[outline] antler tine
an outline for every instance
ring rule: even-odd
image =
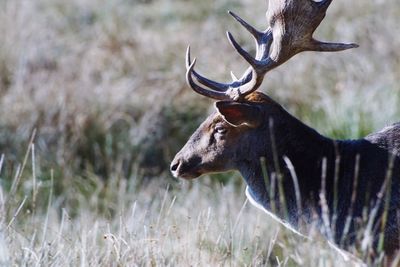
[[[239,45],[230,32],[227,32],[227,37],[231,44],[244,59],[251,65],[244,74],[240,80],[234,79],[232,83],[219,83],[211,80],[201,75],[197,72],[193,70],[192,73],[198,82],[211,89],[220,92],[224,92],[231,100],[239,100],[240,97],[248,94],[256,90],[262,83],[264,76],[265,69],[269,67],[274,62],[269,59],[268,54],[272,40],[272,35],[270,31],[262,32],[259,31],[245,21],[234,13],[229,11],[230,14],[253,35],[257,44],[257,53],[256,57],[251,56],[250,54]]]
[[[310,51],[321,52],[334,52],[343,51],[348,49],[360,47],[357,44],[353,43],[348,43],[350,44],[345,43],[327,42],[323,42],[312,38],[309,42],[309,46],[306,50]],[[317,2],[311,0],[311,3],[315,6],[316,10],[320,13],[319,18],[320,19],[316,18],[317,23],[314,24],[316,25],[314,29],[311,34],[312,35],[323,19],[325,15],[326,11],[332,2],[332,0],[325,0]]]
[[[205,88],[198,85],[193,78],[193,75],[196,80],[202,83],[202,81],[199,81],[196,75],[200,75],[198,74],[194,75],[194,67],[197,59],[191,61],[190,50],[190,46],[188,46],[186,56],[186,66],[187,70],[186,77],[187,82],[191,87],[195,91],[200,94],[217,100],[230,100],[239,101],[243,94],[247,94],[249,90],[254,90],[256,84],[259,79],[257,74],[254,68],[249,68],[249,75],[247,75],[253,79],[244,83],[240,80],[236,80],[230,85],[222,85],[225,86],[230,86],[225,90],[223,92],[219,86],[217,90],[213,90],[213,88]],[[203,78],[214,84],[218,84],[219,83]]]
[[[230,87],[226,94],[230,97],[231,100],[236,101],[240,101],[242,97],[249,94],[257,89],[260,85],[263,79],[263,76],[260,77],[257,73],[257,72],[254,68],[250,67],[249,69],[251,70],[250,74],[251,80],[246,83],[242,84],[241,81],[237,81],[238,84],[240,82],[241,85],[236,87]]]
[[[228,15],[229,14],[235,19],[244,27],[252,34],[257,41],[261,39],[263,34],[263,33],[254,28],[253,26],[248,23],[232,11],[228,11]]]
[[[254,91],[258,89],[262,82],[264,78],[264,69],[273,64],[273,61],[269,57],[263,60],[259,60],[265,58],[265,53],[269,53],[269,49],[259,47],[262,46],[266,46],[263,44],[259,44],[257,47],[257,54],[255,58],[253,57],[245,50],[239,45],[230,32],[226,33],[231,44],[236,50],[250,65],[250,66],[246,71],[243,77],[239,80],[232,84],[231,88],[234,87],[238,91],[239,91],[241,96],[247,95]],[[251,83],[252,87],[249,86]]]
[[[196,79],[198,82],[207,87],[213,90],[221,92],[224,92],[229,89],[230,84],[220,83],[209,79],[198,73],[198,72],[194,70],[193,69],[192,74]]]
[[[310,51],[321,52],[337,52],[359,47],[359,45],[354,43],[348,43],[350,44],[342,43],[338,43],[324,42],[316,40],[313,40],[311,44],[309,49]]]
[[[249,94],[254,91],[258,89],[262,82],[267,69],[270,69],[275,62],[269,57],[269,52],[273,39],[271,31],[269,28],[264,32],[260,32],[240,17],[233,12],[229,11],[228,13],[231,15],[243,26],[252,34],[256,42],[256,46],[257,50],[255,57],[251,56],[248,52],[241,47],[230,32],[227,32],[227,36],[230,43],[241,56],[252,66],[247,69],[243,77],[239,81],[241,86],[242,87],[235,89],[239,91],[242,96]],[[252,84],[252,87],[248,86]]]
[[[231,44],[242,57],[252,66],[256,68],[260,64],[258,60],[252,56],[237,43],[230,32],[227,32],[227,37]]]
[[[210,88],[211,89],[217,91],[224,92],[229,89],[229,84],[224,84],[213,81],[201,75],[193,69],[192,69],[191,73],[196,79],[199,82],[205,86]],[[190,64],[191,66],[190,51],[190,46],[188,46],[186,56],[186,68],[189,69]]]
[[[218,100],[229,100],[229,98],[225,93],[226,90],[223,92],[207,89],[209,88],[204,88],[200,86],[194,81],[192,76],[194,73],[194,68],[196,63],[196,59],[193,60],[193,62],[191,61],[190,50],[190,46],[188,46],[186,54],[186,66],[187,70],[186,75],[186,80],[193,90],[202,95]],[[197,77],[195,76],[195,77],[197,81]]]
[[[191,61],[190,50],[190,46],[188,46],[186,56],[186,69],[187,67],[186,77],[187,83],[191,86],[193,90],[202,95],[218,100],[232,100],[236,101],[240,100],[241,96],[248,91],[254,88],[256,83],[258,79],[258,76],[256,72],[253,68],[249,68],[250,70],[249,76],[254,78],[244,84],[240,81],[235,81],[231,84],[236,86],[229,86],[224,92],[220,91],[212,90],[212,88],[204,88],[200,86],[193,80],[193,75],[198,82],[197,75],[194,75],[194,67],[196,63],[196,59],[193,60],[193,62]],[[209,80],[212,83],[219,84],[215,82],[210,80]]]
[[[268,57],[269,48],[272,42],[272,35],[270,31],[260,32],[233,12],[229,11],[227,12],[231,15],[252,34],[257,44],[257,52],[256,57],[251,56],[250,54],[239,45],[230,32],[227,32],[227,37],[231,44],[237,51],[251,66],[245,72],[241,79],[233,79],[233,82],[229,83],[220,83],[209,79],[198,73],[192,67],[191,75],[201,84],[217,92],[224,92],[227,98],[235,100],[256,90],[261,84],[264,76],[263,75],[265,68],[271,64],[271,61]],[[190,50],[189,52],[189,61],[190,63]],[[196,88],[197,91],[200,88]],[[187,64],[187,69],[189,63]],[[206,90],[208,89],[202,88]],[[219,94],[218,98],[220,98]]]

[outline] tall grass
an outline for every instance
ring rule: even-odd
[[[35,147],[32,143],[27,155],[32,169],[31,175],[24,175],[23,165],[15,175],[12,187],[9,191],[2,185],[0,193],[0,207],[2,216],[0,223],[0,264],[7,266],[179,266],[257,266],[261,265],[280,266],[354,266],[354,262],[348,260],[317,235],[313,240],[297,236],[276,224],[270,217],[249,205],[243,194],[244,187],[238,187],[231,183],[225,186],[212,187],[208,177],[204,177],[202,182],[192,184],[188,182],[173,182],[167,186],[157,179],[145,185],[138,185],[135,179],[128,180],[118,177],[105,181],[95,176],[86,179],[75,178],[66,182],[60,195],[55,194],[55,183],[53,174],[49,180],[38,180],[42,178],[35,172]]]
[[[338,266],[341,259],[324,241],[301,240],[280,228],[264,214],[249,205],[244,199],[242,179],[233,173],[203,178],[194,182],[173,181],[168,173],[169,161],[208,112],[211,102],[188,89],[184,80],[184,50],[190,42],[200,72],[216,80],[227,80],[231,68],[238,76],[247,66],[225,40],[224,32],[229,29],[248,50],[254,49],[249,35],[225,13],[227,9],[233,10],[261,29],[265,27],[265,1],[255,0],[178,1],[164,0],[36,0],[2,0],[0,4],[0,134],[1,173],[0,180],[0,263],[6,265],[124,265],[203,265]],[[268,74],[261,89],[280,102],[294,114],[324,134],[334,138],[357,138],[398,120],[400,114],[399,101],[400,62],[397,50],[400,45],[400,30],[398,23],[400,4],[395,0],[347,1],[335,0],[317,36],[324,40],[351,41],[361,45],[358,49],[335,54],[309,53],[300,54],[283,66]],[[36,128],[34,142],[28,142]]]

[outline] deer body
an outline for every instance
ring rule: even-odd
[[[251,200],[279,218],[287,220],[295,226],[302,220],[307,221],[316,216],[320,224],[325,226],[328,239],[345,246],[354,242],[357,228],[362,220],[366,220],[365,233],[367,237],[371,236],[372,244],[363,241],[362,247],[376,249],[381,233],[384,233],[384,250],[391,258],[399,248],[399,224],[397,220],[400,200],[400,122],[359,140],[333,140],[323,136],[291,115],[280,105],[264,94],[255,92],[262,83],[266,73],[286,62],[295,55],[304,51],[327,52],[335,52],[357,47],[357,44],[330,43],[315,40],[313,34],[323,19],[332,0],[269,0],[267,15],[268,28],[264,31],[259,31],[235,14],[229,13],[250,32],[256,42],[256,53],[254,57],[242,48],[228,31],[227,36],[233,47],[251,65],[239,80],[233,74],[231,83],[222,83],[210,80],[194,70],[196,59],[192,61],[189,47],[186,56],[186,79],[191,88],[199,94],[218,100],[215,104],[217,110],[203,122],[176,156],[171,165],[171,171],[175,177],[191,179],[207,173],[239,170],[248,185],[247,193]]]
[[[369,212],[374,208],[378,200],[378,196],[388,172],[391,171],[391,199],[389,210],[396,210],[400,207],[399,180],[400,123],[396,124],[376,133],[359,140],[333,140],[323,136],[291,115],[281,106],[265,95],[256,92],[246,97],[246,101],[234,105],[234,110],[240,105],[259,109],[259,121],[254,121],[254,116],[250,118],[251,122],[246,122],[246,114],[242,114],[243,120],[236,126],[230,119],[231,113],[237,115],[242,111],[237,110],[233,111],[217,106],[218,111],[210,115],[176,156],[171,165],[173,174],[178,177],[195,178],[204,173],[238,170],[244,178],[252,198],[259,204],[282,219],[287,220],[295,227],[299,220],[311,220],[315,213],[322,225],[321,191],[325,191],[326,205],[329,210],[330,222],[335,229],[331,238],[338,243],[343,240],[350,244],[355,234],[349,231],[348,236],[342,236],[347,217],[354,221],[361,220],[363,210],[366,206]],[[398,235],[396,213],[390,213],[387,224],[386,251],[395,251],[398,247]],[[300,218],[296,196],[295,182],[284,158],[288,157],[294,168],[301,197],[302,217]],[[374,223],[375,229],[380,230],[378,225],[385,201],[382,201]],[[266,176],[270,179],[275,176],[275,182],[266,182]],[[279,191],[279,179],[281,179],[283,192]],[[285,205],[280,199],[282,193],[285,199]],[[263,173],[264,161],[267,174]],[[352,204],[352,197],[355,189],[355,197]],[[391,158],[393,167],[389,170]],[[335,188],[337,203],[335,207]],[[326,188],[322,188],[324,179]],[[372,233],[377,238],[378,232]],[[357,178],[357,185],[353,184]],[[335,216],[334,226],[332,221]],[[349,225],[354,229],[354,224]],[[335,186],[335,176],[337,181]]]

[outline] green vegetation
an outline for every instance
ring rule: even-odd
[[[0,0],[0,113],[0,201],[0,265],[113,266],[241,265],[338,266],[338,255],[322,239],[304,240],[279,227],[271,218],[247,204],[240,175],[231,173],[201,178],[193,182],[177,181],[171,178],[168,169],[169,161],[211,109],[211,101],[192,92],[185,84],[184,55],[187,44],[191,44],[193,55],[198,58],[198,71],[218,80],[228,80],[230,68],[239,75],[247,66],[228,44],[224,32],[229,29],[248,50],[254,48],[250,37],[225,11],[231,9],[261,28],[265,27],[265,1],[209,0],[200,1],[170,0],[36,0]],[[332,5],[318,35],[320,39],[357,42],[361,48],[340,53],[328,54],[304,53],[268,74],[261,89],[282,104],[298,117],[322,133],[334,138],[358,138],[400,119],[400,62],[398,53],[400,30],[398,23],[400,5],[397,0],[350,1],[336,0]]]

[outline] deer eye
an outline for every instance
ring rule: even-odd
[[[221,126],[216,126],[215,129],[215,133],[221,134],[225,134],[227,131],[227,129],[225,127]]]

